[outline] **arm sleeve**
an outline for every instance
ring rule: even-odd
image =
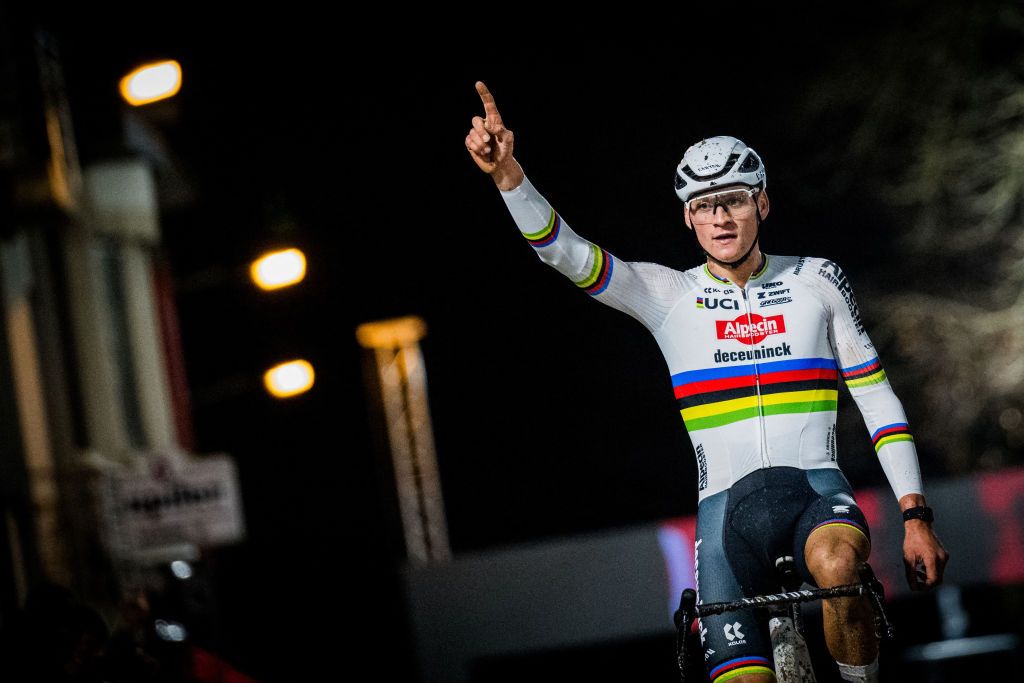
[[[918,456],[902,404],[894,392],[881,365],[876,351],[861,321],[859,310],[849,280],[838,265],[832,261],[824,260],[817,263],[817,273],[809,273],[822,292],[829,312],[830,323],[829,327],[830,339],[845,382],[863,417],[882,468],[897,498],[910,493],[923,493]]]
[[[576,234],[540,193],[535,189],[527,178],[514,190],[500,192],[504,201],[522,235],[535,250],[540,259],[563,274],[577,286],[601,302],[632,316],[652,330],[660,328],[674,305],[691,287],[685,273],[653,263],[637,263],[618,260],[611,253]]]

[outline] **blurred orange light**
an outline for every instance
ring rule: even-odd
[[[135,106],[140,106],[171,97],[178,93],[181,87],[182,75],[180,64],[174,60],[151,63],[139,67],[120,80],[120,90],[123,98],[129,103]]]
[[[356,332],[357,341],[365,348],[372,349],[376,348],[383,349],[394,348],[416,344],[425,336],[427,330],[425,321],[417,316],[406,316],[387,320],[364,323],[358,326]]]
[[[306,261],[303,251],[294,248],[268,253],[254,261],[250,267],[250,275],[255,284],[264,290],[278,289],[295,284],[303,280],[306,272]]]
[[[277,365],[264,373],[264,383],[267,390],[271,395],[277,398],[285,398],[295,396],[306,392],[313,386],[315,374],[312,365],[305,360],[299,359]]]

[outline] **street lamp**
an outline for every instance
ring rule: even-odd
[[[181,89],[182,73],[180,65],[176,60],[166,60],[140,66],[120,80],[120,91],[123,98],[130,104],[134,106],[141,106],[174,96]]]
[[[306,392],[313,386],[315,375],[313,367],[307,360],[298,359],[276,365],[264,373],[264,384],[268,392],[276,398],[286,398],[298,395]]]
[[[278,289],[296,284],[304,279],[306,271],[306,259],[303,252],[296,248],[291,248],[273,252],[269,252],[252,262],[250,269],[250,277],[256,285],[265,291]]]

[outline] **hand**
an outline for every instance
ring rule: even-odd
[[[484,107],[484,117],[474,116],[472,120],[472,127],[465,139],[465,145],[474,161],[481,170],[490,175],[501,190],[512,190],[522,182],[524,176],[521,168],[513,156],[514,134],[505,127],[492,95],[484,83],[478,80],[475,85]]]
[[[945,567],[949,556],[934,532],[930,524],[921,520],[905,521],[905,536],[903,548],[905,569],[908,583],[911,589],[917,591],[932,588],[941,583]]]

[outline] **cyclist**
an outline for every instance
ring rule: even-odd
[[[683,203],[683,219],[707,257],[703,265],[682,271],[647,262],[625,262],[576,234],[529,181],[513,155],[514,135],[504,124],[488,87],[477,81],[485,116],[474,116],[464,144],[477,166],[494,180],[516,225],[540,258],[599,301],[633,316],[652,332],[667,361],[677,401],[697,457],[699,494],[694,578],[700,602],[728,601],[777,589],[774,561],[792,555],[804,581],[821,588],[858,582],[857,566],[870,556],[869,528],[837,463],[835,438],[838,377],[842,376],[864,418],[882,468],[898,500],[905,519],[904,559],[911,588],[920,590],[940,583],[948,556],[932,528],[932,513],[923,496],[917,455],[902,405],[892,390],[863,324],[847,277],[835,262],[821,258],[769,256],[760,250],[759,230],[770,209],[764,165],[756,152],[734,137],[706,138],[687,149],[676,170],[675,191]],[[773,680],[771,649],[763,616],[753,611],[714,616],[698,622],[707,672],[712,682],[755,683]],[[845,681],[877,681],[877,647],[867,598],[837,598],[823,602],[826,643]]]

